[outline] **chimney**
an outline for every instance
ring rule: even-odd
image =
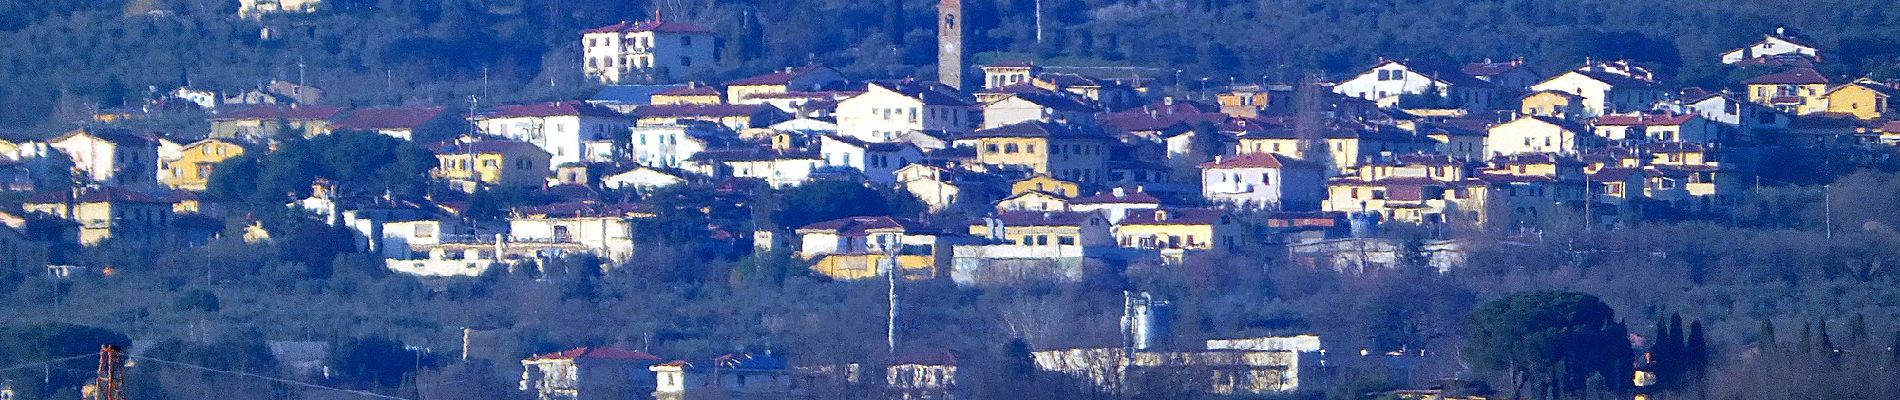
[[[1214,163],[1218,164],[1218,163],[1222,162],[1223,156],[1221,155],[1215,155],[1214,158]]]
[[[1167,210],[1161,210],[1157,209],[1154,213],[1155,219],[1158,222],[1165,221],[1169,218]]]
[[[1118,186],[1113,188],[1112,192],[1115,198],[1119,198],[1127,196],[1123,187]]]
[[[1174,105],[1174,99],[1172,96],[1168,96],[1163,98],[1163,104],[1170,107]]]

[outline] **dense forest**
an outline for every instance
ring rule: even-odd
[[[577,31],[617,21],[661,17],[705,24],[721,32],[722,68],[703,80],[717,81],[792,65],[827,64],[858,78],[928,76],[934,72],[934,2],[923,0],[842,1],[682,0],[587,1],[577,0],[328,0],[315,15],[268,16],[259,21],[237,19],[235,0],[25,0],[0,5],[0,126],[43,131],[83,118],[89,110],[133,104],[150,93],[186,84],[235,92],[276,79],[308,82],[329,90],[331,102],[343,105],[422,103],[464,106],[468,95],[487,95],[486,103],[576,97],[590,92],[579,74]],[[1464,1],[1172,0],[965,0],[975,60],[1032,59],[1051,65],[1147,67],[1155,71],[1183,70],[1182,80],[1288,81],[1312,70],[1336,76],[1366,66],[1379,57],[1467,61],[1522,56],[1550,71],[1587,59],[1627,58],[1650,63],[1687,84],[1722,85],[1727,76],[1715,57],[1783,24],[1795,28],[1822,47],[1825,73],[1894,76],[1900,49],[1887,44],[1900,42],[1900,13],[1881,0],[1703,2],[1686,0],[1638,2]]]

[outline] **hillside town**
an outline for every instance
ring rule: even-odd
[[[111,275],[115,266],[76,256],[77,249],[119,245],[190,248],[238,236],[250,244],[317,241],[250,206],[271,203],[298,221],[347,232],[349,248],[403,278],[436,288],[498,276],[554,276],[577,256],[611,268],[642,268],[655,225],[687,229],[677,238],[719,258],[784,253],[805,273],[831,281],[876,283],[890,287],[889,328],[889,359],[816,363],[758,348],[706,358],[654,354],[638,343],[552,343],[562,350],[518,357],[481,349],[494,333],[467,327],[455,358],[499,360],[518,395],[541,399],[826,398],[820,388],[871,385],[901,398],[963,398],[956,351],[900,344],[899,286],[934,282],[968,288],[1095,282],[1141,265],[1180,266],[1210,254],[1243,254],[1344,274],[1419,264],[1441,275],[1465,267],[1473,232],[1540,240],[1559,222],[1604,231],[1650,222],[1724,218],[1766,186],[1802,181],[1805,168],[1839,168],[1889,157],[1900,143],[1899,81],[1821,73],[1824,52],[1791,28],[1778,28],[1711,58],[1752,74],[1722,87],[1687,87],[1631,60],[1580,59],[1560,69],[1538,68],[1516,57],[1447,64],[1397,59],[1358,60],[1359,74],[1277,80],[1185,77],[1168,65],[1090,68],[1026,58],[977,62],[962,50],[961,5],[952,0],[939,7],[937,76],[850,76],[831,65],[790,65],[738,80],[706,81],[719,58],[720,31],[663,14],[575,32],[576,68],[598,91],[590,97],[496,104],[480,97],[433,103],[369,104],[327,102],[321,85],[280,80],[252,88],[178,87],[128,108],[99,110],[82,126],[52,137],[0,137],[0,180],[19,206],[0,213],[0,262],[69,274]],[[1166,301],[1125,291],[1121,342],[1084,342],[1028,349],[1037,370],[1060,374],[1106,393],[1118,392],[1140,370],[1211,370],[1206,393],[1237,396],[1291,393],[1326,379],[1329,366],[1388,353],[1388,349],[1334,347],[1312,332],[1231,338],[1172,338]],[[883,194],[915,206],[856,216],[790,208],[774,193],[854,191]],[[207,131],[147,129],[136,123],[182,109],[202,111]],[[355,156],[379,165],[419,165],[426,176],[403,177],[344,168]],[[315,2],[245,0],[240,15],[297,12]],[[391,143],[423,153],[350,153],[365,143]],[[1459,398],[1439,389],[1409,388],[1392,398]],[[1391,229],[1426,231],[1426,239],[1409,241],[1376,234]],[[825,198],[805,206],[850,208],[865,199]],[[1376,363],[1437,355],[1396,349]],[[415,191],[352,179],[425,182]],[[324,167],[291,175],[274,172],[295,161]],[[293,177],[301,180],[268,188],[254,183]],[[1636,385],[1655,384],[1638,362]],[[679,225],[682,213],[706,217]]]

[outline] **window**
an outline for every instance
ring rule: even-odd
[[[1028,153],[1032,154],[1036,152],[1036,145],[1034,144],[1026,144],[1025,151],[1027,153]]]
[[[995,143],[985,145],[985,153],[995,153],[998,151],[998,147]]]
[[[1018,152],[1018,145],[1014,143],[1008,143],[1010,144],[1005,144],[1004,149],[1005,153],[1013,154]]]
[[[1058,245],[1075,245],[1075,238],[1071,236],[1059,236],[1057,240]]]
[[[692,66],[692,61],[691,57],[682,56],[680,59],[680,65],[683,67],[688,67]]]
[[[1048,235],[1037,235],[1036,238],[1036,245],[1048,245]]]

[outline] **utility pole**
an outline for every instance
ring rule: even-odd
[[[1824,184],[1824,227],[1826,231],[1825,235],[1826,239],[1832,240],[1831,202],[1831,184]]]
[[[901,245],[901,241],[898,243],[886,244],[884,249],[886,266],[888,311],[887,316],[887,354],[895,355],[897,321],[899,302],[896,289],[897,283],[897,275],[899,267],[897,259]]]
[[[1043,36],[1044,28],[1043,21],[1042,0],[1035,0],[1034,4],[1035,24],[1035,41],[1040,45],[1043,41]]]

